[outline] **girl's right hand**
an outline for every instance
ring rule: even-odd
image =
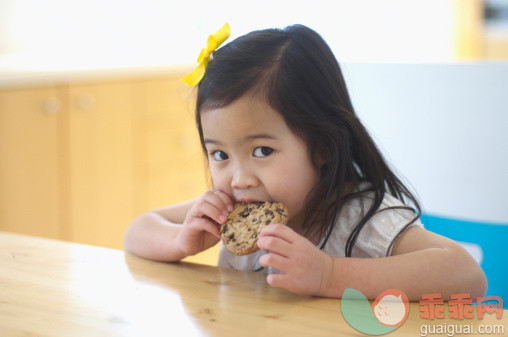
[[[233,204],[228,195],[223,192],[214,189],[204,193],[202,196],[197,199],[187,214],[184,222],[176,238],[176,243],[179,250],[187,256],[196,254],[213,246],[221,239],[219,231],[221,225],[225,222],[226,218],[233,209]]]

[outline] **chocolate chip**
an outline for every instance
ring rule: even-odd
[[[251,209],[247,208],[245,210],[238,214],[243,217],[247,217],[250,213]]]

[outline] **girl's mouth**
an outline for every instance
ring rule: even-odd
[[[264,202],[267,200],[262,200],[250,198],[241,198],[237,200],[238,202],[245,203],[253,203],[260,202]]]
[[[251,199],[245,198],[247,199],[242,199],[238,200],[238,202],[245,203],[250,203],[261,202],[261,201],[253,199]]]

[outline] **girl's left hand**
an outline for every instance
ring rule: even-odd
[[[259,235],[257,243],[260,249],[269,251],[269,253],[261,256],[258,262],[264,267],[270,266],[280,271],[282,274],[271,274],[267,276],[267,281],[271,286],[284,288],[296,293],[307,295],[322,296],[326,293],[332,277],[333,263],[333,259],[328,255],[319,249],[307,239],[297,233],[287,226],[279,224],[272,224],[263,228]]]

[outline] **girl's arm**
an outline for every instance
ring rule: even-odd
[[[334,258],[333,272],[325,289],[324,296],[340,297],[346,287],[355,288],[361,291],[368,299],[375,299],[383,290],[394,288],[401,290],[413,301],[419,300],[423,294],[440,293],[443,299],[450,299],[450,295],[462,293],[470,294],[474,302],[478,296],[483,296],[487,289],[487,280],[483,271],[469,253],[459,244],[449,239],[426,230],[420,227],[409,227],[397,241],[390,257],[377,259],[347,258]]]
[[[220,240],[219,228],[233,208],[230,198],[223,192],[214,190],[206,192],[198,198],[183,203],[154,210],[143,214],[135,219],[127,230],[124,237],[125,250],[142,257],[153,260],[166,261],[177,261],[187,256],[196,254],[213,246]]]
[[[440,293],[444,299],[450,298],[450,294],[469,293],[474,300],[486,292],[487,282],[483,271],[473,258],[458,244],[451,240],[418,227],[410,227],[397,240],[391,256],[383,258],[333,258],[321,251],[309,241],[286,226],[270,225],[263,230],[258,240],[258,245],[261,249],[269,250],[270,254],[263,255],[259,262],[264,266],[271,266],[283,272],[282,274],[270,274],[266,280],[273,286],[285,288],[298,293],[327,297],[340,298],[347,287],[359,290],[370,300],[374,300],[382,291],[393,288],[401,290],[413,301],[419,300],[423,294]]]
[[[178,250],[176,245],[172,244],[175,240],[188,212],[196,201],[196,199],[186,202],[153,210],[142,214],[134,219],[125,233],[124,238],[124,244],[125,250],[134,254],[151,260],[168,261],[176,261],[186,256],[182,252]]]

